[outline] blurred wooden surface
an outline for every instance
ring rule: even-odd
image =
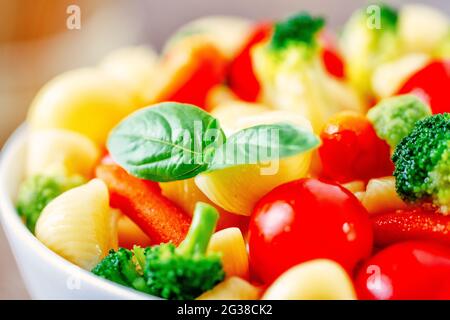
[[[27,293],[22,280],[18,271],[17,266],[14,259],[12,255],[3,231],[0,227],[0,256],[1,254],[0,263],[0,300],[23,299],[29,299],[28,293]]]

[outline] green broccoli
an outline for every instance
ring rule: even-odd
[[[384,4],[371,5],[357,11],[353,14],[344,27],[341,37],[341,46],[346,63],[346,73],[350,83],[364,94],[370,94],[371,90],[370,78],[375,67],[383,63],[398,57],[401,53],[401,48],[398,33],[398,12],[396,9]]]
[[[191,226],[186,238],[178,248],[169,243],[143,249],[136,247],[132,250],[120,249],[116,252],[113,251],[91,271],[97,275],[123,285],[166,299],[188,300],[194,299],[206,291],[211,289],[218,283],[223,280],[225,275],[219,254],[206,254],[209,241],[214,231],[218,217],[218,213],[216,209],[209,205],[199,202],[196,206]]]
[[[77,176],[66,177],[62,175],[36,175],[26,179],[21,185],[18,193],[17,204],[17,209],[20,216],[24,219],[26,224],[30,231],[34,233],[36,223],[42,211],[49,202],[64,192],[68,190],[81,185],[85,182],[84,178]]]
[[[412,132],[400,141],[395,150],[392,158],[395,164],[395,168],[394,175],[396,179],[396,185],[397,193],[405,200],[411,202],[426,201],[430,200],[440,207],[441,212],[445,213],[449,212],[450,206],[450,113],[444,113],[431,116],[417,122]]]
[[[322,29],[325,23],[324,19],[320,17],[315,18],[304,12],[302,12],[289,18],[284,21],[276,23],[270,45],[273,50],[279,50],[287,48],[290,45],[298,45],[303,43],[307,46],[314,45],[316,44],[316,33]]]
[[[274,108],[288,110],[298,113],[310,120],[315,131],[320,131],[326,121],[330,116],[343,109],[359,109],[361,105],[359,97],[329,74],[324,66],[321,54],[321,46],[318,40],[318,35],[323,28],[325,22],[323,18],[315,16],[302,12],[277,23],[270,41],[258,44],[252,51],[252,61],[255,73],[261,85],[262,98],[266,103]]]
[[[399,143],[401,139],[408,135],[412,130],[416,122],[431,115],[431,111],[430,108],[414,95],[402,95],[385,99],[380,102],[368,112],[368,118],[372,123],[378,136],[389,144],[392,149]]]
[[[143,269],[145,266],[145,252],[149,249],[145,249],[135,246],[132,251],[124,248],[119,248],[118,251],[111,250],[108,256],[103,259],[92,271],[94,274],[122,285],[131,287],[139,291],[145,292],[149,293],[149,289],[143,276]]]

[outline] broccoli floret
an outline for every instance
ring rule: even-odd
[[[223,280],[225,274],[221,262],[220,256],[216,254],[206,254],[207,247],[212,234],[215,229],[216,223],[218,219],[218,213],[216,209],[209,205],[199,202],[196,206],[195,211],[190,229],[186,238],[177,249],[171,244],[164,244],[150,248],[147,254],[145,273],[148,285],[151,293],[160,297],[168,299],[187,300],[194,299],[204,292],[211,289],[218,283]]]
[[[406,136],[412,131],[416,122],[431,115],[431,111],[430,108],[414,95],[402,95],[385,99],[380,102],[368,112],[368,118],[372,123],[378,136],[389,144],[392,149]]]
[[[219,254],[206,254],[210,238],[215,229],[218,216],[217,210],[211,206],[203,203],[197,203],[190,229],[186,238],[178,248],[169,243],[143,249],[136,246],[132,251],[121,248],[117,252],[113,251],[94,268],[91,272],[104,278],[134,289],[166,299],[189,300],[194,299],[206,291],[211,289],[223,279],[225,275]]]
[[[284,21],[279,22],[275,24],[274,32],[270,43],[271,49],[278,50],[284,49],[293,44],[294,45],[303,43],[309,46],[315,45],[316,41],[316,33],[323,28],[325,22],[323,18],[319,17],[313,17],[309,14],[305,12],[300,13],[290,17]]]
[[[125,286],[131,287],[139,291],[150,293],[143,274],[143,269],[145,266],[142,258],[143,256],[145,261],[145,251],[148,250],[135,246],[132,251],[124,248],[119,248],[118,251],[111,250],[108,256],[103,259],[92,271],[92,273],[109,280]]]
[[[85,182],[84,178],[77,176],[66,177],[62,175],[36,175],[26,179],[21,185],[18,193],[17,204],[17,209],[20,216],[24,219],[26,224],[30,231],[34,233],[36,223],[42,211],[47,205],[52,200],[64,192],[68,190],[81,185]]]
[[[396,179],[396,188],[399,195],[405,200],[411,202],[425,201],[430,200],[440,207],[443,213],[447,213],[450,208],[450,114],[445,113],[431,116],[417,122],[412,132],[400,141],[395,150],[392,158],[395,164],[395,168],[394,175]]]

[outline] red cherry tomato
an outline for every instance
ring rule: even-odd
[[[430,63],[422,69],[417,72],[410,78],[406,82],[401,88],[398,93],[400,94],[409,93],[415,94],[429,104],[432,110],[433,114],[448,112],[450,112],[450,96],[447,91],[450,87],[450,60],[445,60],[443,61],[434,61]]]
[[[345,111],[338,114],[331,118],[326,124],[321,134],[322,144],[319,150],[319,154],[322,164],[322,175],[327,178],[343,183],[355,180],[366,180],[377,177],[392,175],[394,167],[390,157],[390,149],[386,142],[380,139],[376,134],[370,122],[362,115],[352,112]]]
[[[372,247],[372,232],[367,211],[352,193],[339,185],[322,181],[317,179],[302,179],[281,185],[270,192],[259,201],[254,210],[251,217],[249,231],[249,251],[251,267],[256,276],[266,283],[270,283],[291,267],[305,261],[320,258],[325,258],[337,261],[350,272],[357,262],[370,255]]]
[[[254,73],[253,68],[251,54],[251,49],[257,44],[267,40],[270,36],[272,29],[272,24],[268,23],[262,23],[255,26],[255,27],[247,42],[242,49],[237,55],[231,64],[229,69],[228,82],[230,87],[233,91],[240,99],[251,102],[256,101],[260,91],[260,85]]]
[[[445,246],[430,242],[419,242],[412,241],[395,244],[389,247],[380,252],[367,261],[358,273],[355,284],[358,295],[360,299],[392,300],[402,299],[450,299],[450,248]]]
[[[397,242],[409,240],[433,240],[441,243],[445,245],[450,245],[450,216],[444,216],[438,212],[421,208],[413,208],[404,210],[398,210],[377,215],[371,217],[374,234],[374,241],[377,246],[385,246]]]
[[[327,30],[323,30],[319,35],[319,41],[322,47],[322,53],[321,51],[322,58],[325,68],[329,74],[339,79],[345,79],[345,69],[343,60],[341,56],[337,47],[336,42],[332,33]]]

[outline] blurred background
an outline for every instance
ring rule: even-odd
[[[131,44],[145,44],[160,49],[169,35],[182,25],[191,20],[206,15],[234,15],[259,20],[283,17],[290,13],[301,10],[307,10],[327,17],[328,24],[337,29],[349,16],[352,11],[363,5],[365,1],[349,0],[157,0],[0,0],[0,147],[13,130],[24,120],[28,106],[39,88],[52,77],[63,71],[78,67],[96,64],[100,59],[112,49]],[[0,299],[24,299],[28,297],[1,229],[0,232]],[[418,1],[394,0],[386,0],[382,2],[400,6],[405,3],[416,2],[433,5],[450,15],[450,0],[422,0]],[[69,15],[66,9],[71,5],[78,5],[81,10],[81,29],[72,30],[67,29],[66,22]]]

